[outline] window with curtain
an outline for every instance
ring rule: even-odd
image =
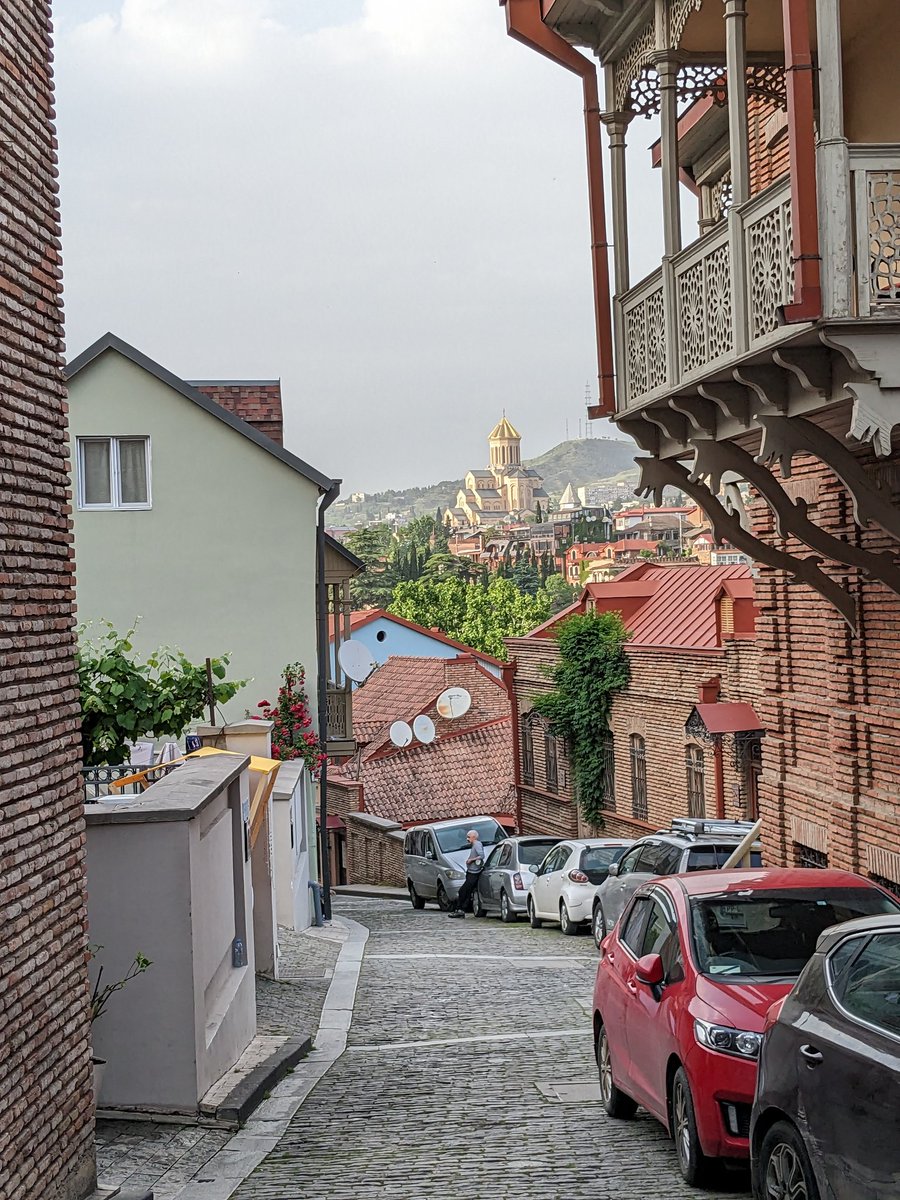
[[[705,818],[705,805],[704,752],[699,746],[689,745],[686,749],[686,766],[688,801],[688,813],[690,817]]]
[[[150,508],[150,455],[149,438],[144,437],[78,438],[78,502],[80,508]]]
[[[520,738],[521,746],[522,779],[525,784],[534,784],[534,751],[532,723],[527,714],[521,721],[521,734]]]
[[[545,730],[545,755],[546,777],[546,787],[549,792],[558,792],[558,760],[557,739],[549,730]]]
[[[644,738],[638,734],[631,734],[630,742],[631,782],[632,794],[632,814],[636,819],[648,820],[647,780],[646,771],[646,750]]]

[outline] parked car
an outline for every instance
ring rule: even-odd
[[[552,848],[558,844],[559,838],[538,836],[520,836],[507,839],[490,852],[473,898],[473,910],[476,916],[482,917],[497,911],[502,920],[511,923],[526,913],[527,894],[534,877],[534,873]]]
[[[415,909],[423,908],[427,900],[435,900],[441,909],[447,910],[456,898],[466,874],[465,864],[470,850],[466,837],[468,830],[476,830],[486,850],[507,838],[507,834],[492,817],[478,816],[463,819],[440,821],[410,828],[406,833],[404,841],[404,864],[410,900]]]
[[[679,818],[672,821],[671,827],[638,840],[609,872],[608,877],[596,890],[591,913],[592,931],[597,947],[614,926],[632,896],[641,885],[656,877],[719,868],[723,865],[753,826],[748,822]],[[762,866],[761,851],[755,846],[751,856],[751,866]]]
[[[632,844],[629,840],[604,838],[563,841],[553,848],[535,872],[535,877],[528,891],[527,910],[532,928],[539,928],[544,921],[559,922],[563,934],[574,935],[590,921],[594,894],[598,882],[605,878],[611,867]]]
[[[660,878],[639,889],[614,931],[603,941],[594,994],[594,1033],[602,1100],[609,1116],[630,1117],[639,1103],[667,1127],[674,1139],[679,1167],[688,1184],[701,1183],[713,1160],[748,1158],[751,1107],[755,1090],[758,1055],[769,1007],[787,994],[814,951],[824,928],[857,918],[900,913],[899,902],[876,885],[851,873],[813,869],[763,869],[707,872]],[[842,1104],[840,1093],[831,1092],[831,1103]]]
[[[760,1055],[757,1089],[751,1124],[751,1155],[754,1195],[759,1200],[777,1200],[786,1194],[793,1200],[883,1200],[900,1195],[900,1144],[897,1115],[900,1110],[900,918],[895,915],[857,919],[824,931],[815,952],[787,999],[772,1008]]]

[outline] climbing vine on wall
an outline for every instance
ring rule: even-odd
[[[619,613],[609,613],[573,615],[561,624],[557,636],[560,658],[551,673],[555,689],[535,700],[533,710],[546,719],[554,736],[565,739],[574,778],[577,799],[584,819],[599,827],[603,820],[602,811],[610,789],[606,748],[609,735],[609,717],[613,697],[628,684],[629,666],[625,645],[629,635]]]

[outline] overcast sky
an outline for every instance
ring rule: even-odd
[[[485,463],[485,436],[504,408],[524,436],[524,454],[535,456],[577,430],[587,381],[597,388],[580,81],[507,37],[498,0],[81,0],[56,0],[56,47],[68,351],[71,358],[108,328],[184,378],[283,378],[287,446],[353,490],[431,483]],[[658,212],[658,182],[648,204],[649,169],[634,182],[638,205]],[[641,247],[643,273],[660,254],[655,220]],[[638,121],[637,142],[648,146],[653,129]]]

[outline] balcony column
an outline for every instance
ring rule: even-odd
[[[844,132],[843,74],[842,69],[840,0],[816,0],[819,104],[819,125],[818,156],[825,315],[839,317],[852,315],[852,287],[851,210],[848,142]]]
[[[671,257],[679,253],[682,247],[681,231],[678,150],[678,60],[667,51],[655,62],[660,84],[661,159],[663,187],[663,219],[665,255]]]
[[[615,292],[619,297],[630,288],[626,170],[626,132],[634,114],[626,111],[622,112],[611,111],[601,115],[601,119],[607,130],[609,140],[612,188],[613,236],[614,258]]]
[[[738,207],[750,198],[750,175],[746,57],[746,25],[747,13],[746,0],[725,0],[726,52],[727,90],[729,126],[729,143],[734,207]]]

